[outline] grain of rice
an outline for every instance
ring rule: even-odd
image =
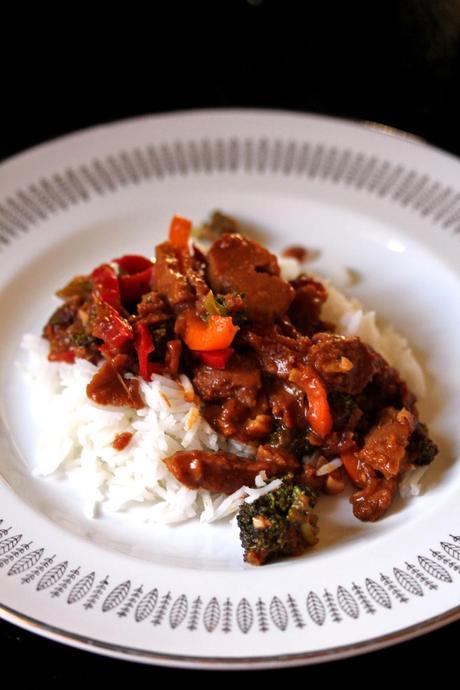
[[[343,464],[341,458],[336,458],[322,465],[316,472],[316,476],[322,476],[330,473],[339,468]]]

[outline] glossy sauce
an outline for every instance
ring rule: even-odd
[[[124,450],[130,442],[133,436],[132,432],[124,432],[116,435],[112,443],[112,446],[115,450],[120,451]]]
[[[189,451],[179,451],[164,461],[176,479],[191,489],[204,489],[223,493],[229,495],[244,485],[253,486],[256,477],[261,471],[265,471],[268,477],[281,475],[293,470],[299,470],[299,464],[296,459],[284,451],[279,451],[266,447],[260,446],[256,461],[230,453],[223,452]]]
[[[290,246],[283,250],[282,256],[286,258],[293,258],[302,263],[306,261],[308,257],[309,253],[305,247],[301,246],[293,245],[295,246]]]
[[[128,406],[138,409],[144,407],[144,403],[140,393],[140,387],[138,379],[132,378],[127,378],[123,375],[126,367],[128,358],[124,355],[117,355],[116,357],[106,362],[97,372],[87,387],[87,395],[94,402],[101,405],[124,406]]]

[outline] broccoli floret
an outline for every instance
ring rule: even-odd
[[[345,429],[352,415],[357,408],[356,400],[349,394],[336,391],[333,391],[328,394],[328,400],[334,424],[334,430],[340,431]]]
[[[317,449],[309,443],[306,437],[305,429],[288,428],[280,424],[271,434],[269,440],[269,445],[278,448],[283,448],[297,457],[300,458],[305,455],[310,455]]]
[[[311,511],[316,502],[316,493],[309,488],[295,483],[293,475],[285,475],[279,488],[262,496],[252,503],[243,503],[237,515],[237,521],[240,531],[241,542],[244,550],[244,560],[254,565],[262,565],[267,561],[287,556],[300,554],[318,542],[317,536],[319,529],[317,525],[318,517]]]
[[[427,465],[431,463],[439,450],[436,444],[430,439],[426,425],[420,422],[418,422],[410,440],[407,450],[407,454],[410,460],[416,465]]]

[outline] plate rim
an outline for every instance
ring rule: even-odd
[[[14,163],[32,153],[40,153],[50,146],[84,135],[101,131],[106,131],[121,125],[130,125],[160,118],[166,118],[171,119],[183,117],[189,117],[231,115],[296,117],[328,122],[332,124],[344,125],[357,130],[366,130],[393,139],[398,139],[406,143],[431,150],[459,162],[460,157],[430,142],[423,137],[398,127],[384,123],[383,121],[343,117],[333,114],[277,108],[266,108],[240,107],[192,108],[185,108],[181,110],[167,110],[156,112],[139,114],[134,116],[101,122],[95,125],[89,125],[52,137],[45,139],[18,151],[0,160],[0,168],[7,164]]]
[[[193,668],[205,670],[226,670],[263,669],[300,666],[339,660],[380,650],[418,637],[460,620],[460,605],[440,615],[402,629],[396,632],[374,637],[361,642],[333,647],[320,651],[293,653],[260,657],[237,657],[180,655],[169,654],[128,647],[122,645],[109,643],[73,633],[61,628],[47,624],[5,606],[0,601],[0,617],[30,632],[36,633],[48,639],[86,651],[127,661],[179,668]]]
[[[203,657],[186,655],[173,655],[130,648],[85,637],[48,624],[11,609],[0,602],[0,616],[28,630],[79,648],[125,659],[141,655],[145,658],[133,660],[179,667],[218,668],[267,668],[288,665],[297,665],[322,662],[368,652],[416,637],[448,624],[460,618],[460,605],[442,614],[391,633],[368,639],[360,643],[354,643],[331,648],[321,651],[248,658]],[[341,118],[334,116],[278,109],[222,108],[211,109],[205,108],[149,114],[122,119],[83,128],[37,144],[2,160],[0,166],[2,168],[32,153],[45,153],[47,148],[83,135],[103,130],[115,129],[121,125],[132,125],[138,122],[154,121],[165,117],[178,119],[189,116],[218,116],[227,114],[253,116],[289,116],[311,118],[319,122],[327,122],[331,125],[338,124],[347,126],[357,131],[365,130],[413,144],[459,162],[455,155],[428,143],[416,135],[379,123]]]

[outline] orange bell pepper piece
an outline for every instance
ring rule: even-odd
[[[210,316],[206,322],[201,319],[195,312],[190,311],[184,315],[185,323],[185,330],[183,334],[183,338],[187,346],[192,350],[206,351],[223,350],[229,347],[234,337],[238,330],[238,327],[234,325],[231,317],[225,317],[214,315]]]
[[[169,234],[169,239],[176,249],[186,248],[187,246],[192,226],[192,222],[190,220],[186,219],[179,215],[175,215],[171,222]]]

